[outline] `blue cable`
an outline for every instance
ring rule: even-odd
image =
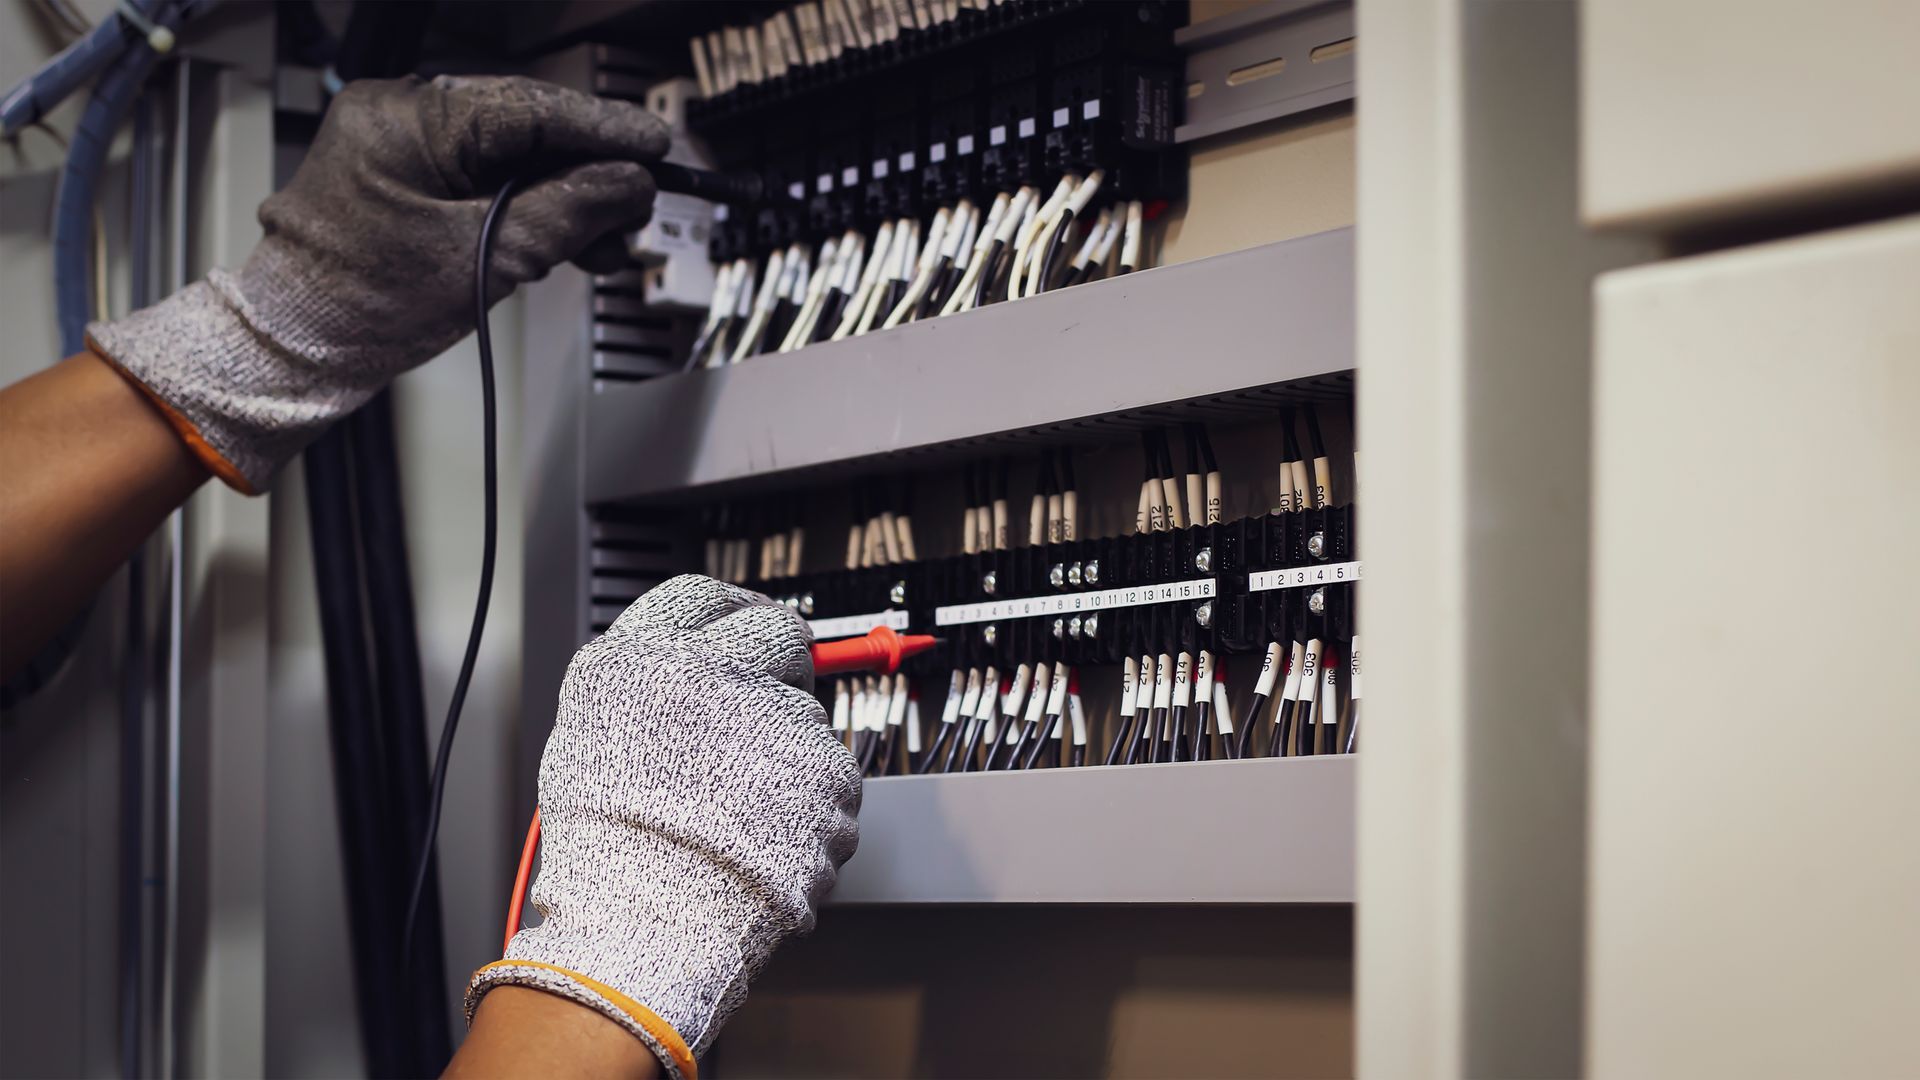
[[[145,40],[143,33],[117,10],[93,29],[51,59],[37,71],[13,87],[0,101],[0,137],[10,137],[39,120],[123,53],[132,42]],[[164,0],[132,0],[134,8],[151,21]]]

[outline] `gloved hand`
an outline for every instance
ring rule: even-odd
[[[530,895],[545,921],[513,936],[505,959],[476,971],[465,999],[469,1022],[487,990],[505,983],[538,987],[596,1009],[643,1039],[671,1078],[692,1078],[695,1060],[744,998],[748,984],[781,940],[813,927],[816,909],[856,845],[861,776],[856,760],[834,737],[820,704],[800,687],[811,680],[810,631],[791,611],[764,596],[688,574],[663,583],[637,600],[602,637],[577,652],[563,684],[557,718],[543,755],[538,786],[543,838],[541,870]]]
[[[92,347],[146,389],[211,471],[244,492],[263,492],[277,469],[334,421],[350,413],[398,374],[439,354],[473,329],[473,275],[478,232],[490,199],[508,179],[534,176],[511,200],[494,241],[489,290],[494,301],[570,259],[598,273],[617,269],[626,258],[618,234],[647,220],[656,190],[643,164],[665,154],[669,137],[656,119],[636,104],[599,99],[526,78],[442,78],[353,82],[333,101],[312,147],[290,184],[259,208],[265,235],[238,274],[219,269],[160,304],[87,329]]]

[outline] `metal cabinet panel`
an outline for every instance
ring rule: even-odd
[[[1832,0],[1818,5],[1789,0],[1610,0],[1582,5],[1582,179],[1584,214],[1595,224],[1675,227],[1790,209],[1837,197],[1875,197],[1920,178],[1920,77],[1916,77],[1912,47],[1920,38],[1920,5],[1906,0]]]
[[[1913,764],[1920,755],[1920,486],[1913,477],[1920,462],[1920,216],[1610,274],[1597,290],[1588,1070],[1593,1077],[1911,1076],[1920,1072],[1912,1026],[1920,1008],[1920,851],[1911,834],[1920,806]]]

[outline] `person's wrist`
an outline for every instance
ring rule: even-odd
[[[505,960],[542,964],[581,973],[637,1002],[675,1031],[698,1054],[739,999],[748,975],[774,946],[768,933],[755,930],[783,921],[740,889],[737,879],[715,864],[705,847],[674,842],[654,832],[608,821],[602,811],[549,792],[542,805],[545,865],[532,897],[544,920],[517,933],[509,944]],[[564,905],[551,902],[554,896],[566,896]]]
[[[470,1030],[443,1076],[451,1079],[506,1076],[581,1077],[650,1080],[663,1074],[662,1066],[646,1046],[609,1018],[572,1000],[531,987],[504,986],[489,994],[478,1008]]]
[[[209,471],[242,492],[253,495],[264,491],[276,466],[229,416],[234,387],[222,380],[226,371],[258,369],[269,346],[259,340],[211,281],[199,281],[153,305],[116,320],[89,324],[86,334],[87,349],[110,364],[143,392]]]
[[[553,995],[603,1015],[641,1043],[660,1065],[661,1075],[678,1080],[698,1080],[695,1049],[676,1027],[642,1001],[592,975],[557,964],[509,955],[476,971],[469,982],[463,1009],[470,1025],[474,1024],[482,1007],[493,991],[510,988],[532,989]]]
[[[356,324],[296,254],[271,237],[261,241],[238,274],[220,269],[154,305],[118,319],[88,326],[88,346],[140,386],[207,467],[229,485],[251,495],[267,490],[276,471],[334,423],[354,411],[380,389],[401,366],[392,357],[403,344]]]

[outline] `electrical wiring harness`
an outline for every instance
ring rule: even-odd
[[[1185,195],[1185,160],[1172,140],[1182,73],[1171,30],[1185,21],[1185,4],[1158,1],[1012,0],[1000,2],[827,0],[801,3],[749,26],[727,26],[688,42],[704,96],[688,102],[687,122],[719,167],[755,179],[763,198],[717,205],[709,247],[717,268],[705,322],[684,367],[716,366],[964,311],[1144,268],[1153,256],[1150,228],[1162,210]]]

